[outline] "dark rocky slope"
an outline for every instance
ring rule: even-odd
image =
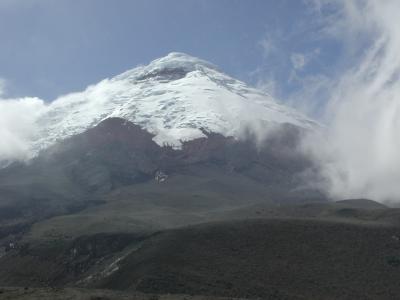
[[[119,194],[126,194],[125,201],[133,196],[126,190],[142,191],[141,197],[150,198],[152,202],[162,199],[166,202],[156,204],[176,207],[185,199],[185,206],[192,206],[194,214],[199,205],[212,210],[222,205],[230,207],[257,202],[301,201],[306,199],[323,197],[317,192],[306,188],[308,184],[303,177],[304,173],[313,167],[307,158],[295,150],[303,132],[298,128],[291,125],[280,127],[261,143],[255,144],[255,138],[250,134],[240,140],[212,133],[206,133],[207,137],[183,143],[182,149],[173,149],[168,146],[160,147],[152,140],[153,136],[138,126],[119,118],[110,118],[83,133],[62,141],[44,151],[28,164],[14,164],[0,171],[0,240],[15,232],[19,228],[25,229],[34,223],[59,215],[71,215],[111,201]],[[159,189],[160,178],[168,179],[168,189]],[[198,222],[187,217],[185,224]]]

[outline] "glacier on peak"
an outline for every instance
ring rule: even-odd
[[[130,79],[135,81],[138,80],[143,80],[151,78],[157,78],[166,76],[166,78],[168,74],[173,74],[175,73],[183,77],[190,72],[198,70],[210,69],[219,70],[216,66],[204,60],[197,58],[191,56],[184,53],[176,52],[172,52],[166,56],[161,58],[156,59],[146,66],[141,66],[127,71],[113,78],[116,80],[121,80]]]
[[[161,145],[167,144],[179,148],[184,141],[205,137],[204,130],[228,136],[239,137],[245,129],[254,128],[258,131],[267,129],[268,124],[277,124],[288,123],[305,128],[313,128],[316,123],[290,108],[278,103],[269,95],[247,85],[219,71],[217,67],[206,61],[181,53],[174,52],[155,60],[146,66],[140,66],[109,79],[105,79],[81,92],[74,93],[60,97],[48,105],[37,120],[38,132],[32,144],[34,154],[58,141],[82,132],[111,117],[120,117],[139,125],[154,135],[154,141]]]

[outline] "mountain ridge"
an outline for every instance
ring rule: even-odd
[[[149,65],[136,67],[112,78],[103,80],[97,84],[89,86],[86,90],[60,97],[48,105],[36,122],[38,131],[32,143],[32,150],[35,154],[58,141],[91,128],[107,118],[118,117],[132,122],[154,135],[154,141],[160,145],[168,144],[176,148],[181,148],[182,142],[206,136],[203,130],[237,138],[241,137],[244,131],[251,130],[261,138],[268,134],[268,130],[277,125],[286,123],[309,129],[316,128],[317,123],[290,108],[280,104],[269,95],[247,85],[219,71],[217,67],[203,60],[181,53],[173,52],[166,56],[152,61]]]

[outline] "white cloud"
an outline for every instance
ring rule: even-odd
[[[36,128],[35,123],[38,117],[45,107],[45,105],[43,101],[37,98],[23,98],[21,99],[9,99],[11,100],[0,99],[0,162],[3,161],[19,159],[22,160],[29,158],[30,154],[30,142],[36,132]]]
[[[325,99],[329,99],[330,94],[333,88],[334,83],[332,81],[329,77],[323,74],[313,74],[301,76],[298,76],[293,73],[291,79],[291,80],[295,80],[299,83],[301,87],[290,95],[285,102],[291,106],[316,119],[320,118],[323,113],[324,109],[323,103]]]
[[[326,144],[313,147],[312,151],[321,163],[322,173],[329,183],[328,190],[334,197],[366,197],[381,200],[400,201],[400,40],[400,22],[398,16],[400,9],[400,2],[396,0],[379,1],[351,1],[314,1],[321,5],[319,9],[323,11],[325,5],[335,5],[338,11],[326,17],[326,31],[345,43],[349,60],[355,62],[349,68],[335,78],[331,78],[330,98],[326,111],[327,128],[324,134]],[[350,55],[359,54],[358,58]]]
[[[300,70],[304,68],[304,67],[307,63],[305,55],[300,53],[292,53],[290,58],[292,65],[295,70]]]
[[[272,56],[273,55],[275,55],[278,50],[277,45],[277,40],[270,35],[265,35],[259,42],[259,44],[261,47],[262,48],[264,57],[268,58]]]
[[[258,80],[256,83],[256,88],[262,91],[267,94],[272,95],[270,96],[276,97],[277,94],[279,94],[278,89],[278,85],[276,81],[276,80],[271,77],[269,78],[264,77],[259,79]]]
[[[9,99],[5,98],[7,87],[7,80],[0,78],[0,167],[5,161],[20,160],[24,160],[29,158],[31,154],[30,143],[36,132],[36,121],[45,108],[46,106],[44,102],[38,98],[30,97],[15,99]]]
[[[304,69],[307,65],[315,60],[320,54],[320,48],[316,48],[311,51],[307,51],[302,53],[299,52],[295,52],[291,53],[290,57],[290,61],[292,65],[294,71],[300,71]]]

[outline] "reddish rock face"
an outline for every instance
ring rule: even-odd
[[[129,184],[154,179],[156,172],[161,171],[167,174],[179,173],[182,168],[188,169],[202,165],[212,165],[224,171],[241,173],[261,183],[268,184],[272,179],[274,183],[283,184],[292,183],[297,174],[310,167],[310,162],[302,155],[295,150],[301,134],[298,128],[291,126],[283,127],[274,133],[260,145],[255,143],[253,137],[249,136],[239,140],[213,133],[205,132],[206,137],[184,142],[181,149],[173,149],[168,146],[161,147],[152,140],[153,136],[135,124],[119,118],[112,118],[103,121],[95,127],[83,133],[70,138],[43,152],[38,159],[36,163],[49,163],[67,166],[77,180],[83,176],[91,177],[87,172],[94,168],[96,174],[104,173],[102,180],[110,182],[100,184],[103,189],[106,185],[111,189],[114,185]]]

